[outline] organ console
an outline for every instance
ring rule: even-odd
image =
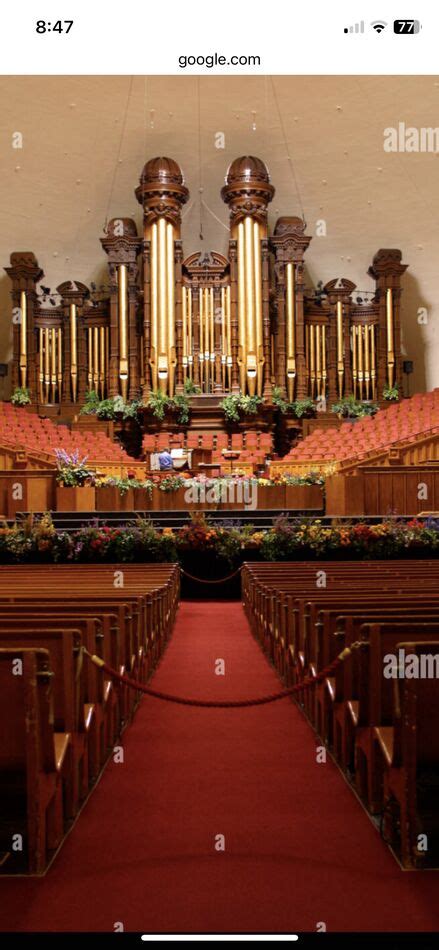
[[[182,393],[188,379],[205,395],[235,393],[257,395],[270,402],[275,385],[289,401],[308,397],[332,401],[352,393],[357,399],[381,401],[383,388],[401,383],[400,332],[401,277],[406,268],[397,249],[380,249],[368,272],[375,282],[375,290],[363,301],[354,300],[355,284],[343,277],[328,281],[319,295],[305,288],[304,262],[311,238],[301,217],[280,216],[270,237],[267,221],[268,208],[275,191],[266,166],[260,158],[245,155],[230,163],[221,195],[230,213],[230,238],[227,257],[216,251],[194,253],[185,258],[181,236],[181,209],[190,196],[179,165],[171,158],[157,157],[145,163],[135,195],[142,208],[143,224],[141,237],[133,220],[124,217],[111,219],[100,242],[108,260],[108,289],[97,297],[84,283],[68,279],[57,288],[56,306],[49,306],[37,286],[44,276],[32,252],[13,252],[6,271],[11,278],[14,315],[12,383],[29,388],[32,405],[56,413],[78,411],[88,390],[95,390],[102,399],[120,394],[125,400],[146,397],[157,389],[170,396]]]

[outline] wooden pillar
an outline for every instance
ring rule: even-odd
[[[286,297],[286,265],[291,262],[294,267],[294,316],[296,376],[295,395],[297,399],[303,399],[307,394],[307,385],[305,351],[304,285],[304,257],[312,237],[305,234],[305,222],[299,217],[280,217],[275,226],[274,233],[269,242],[275,256],[277,327],[277,345],[276,362],[280,364],[278,368],[277,384],[286,392],[287,352]]]
[[[14,389],[22,384],[20,369],[21,345],[21,328],[22,320],[21,313],[22,293],[26,294],[26,325],[25,344],[26,348],[25,359],[22,363],[26,370],[26,385],[30,393],[31,402],[35,403],[38,398],[36,355],[35,318],[37,303],[36,285],[44,277],[44,273],[39,266],[35,255],[31,252],[13,252],[10,257],[10,266],[5,269],[12,282],[12,290],[13,312],[12,318],[13,334],[13,351],[12,384]]]
[[[128,218],[114,218],[109,222],[106,237],[101,239],[101,243],[108,256],[110,281],[110,349],[109,396],[115,396],[121,392],[120,367],[120,334],[118,304],[118,271],[122,264],[127,268],[127,290],[128,310],[126,317],[128,368],[127,390],[130,398],[140,394],[138,363],[137,314],[138,275],[137,260],[142,244],[137,234],[135,222]]]
[[[376,300],[379,308],[378,323],[377,393],[378,401],[381,405],[385,402],[382,395],[383,389],[389,385],[388,319],[388,291],[391,291],[392,322],[393,338],[393,370],[394,380],[399,386],[402,393],[400,309],[401,293],[401,278],[408,265],[402,264],[402,252],[398,249],[380,249],[375,255],[371,266],[367,272],[376,280]]]

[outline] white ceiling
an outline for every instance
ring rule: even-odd
[[[133,195],[145,160],[156,155],[167,155],[180,162],[192,197],[184,209],[183,238],[185,255],[200,248],[226,252],[228,212],[219,195],[229,162],[241,154],[255,154],[267,163],[276,192],[269,214],[270,229],[279,215],[305,213],[309,233],[315,234],[317,220],[326,220],[327,237],[314,236],[307,257],[309,283],[342,275],[355,281],[361,291],[373,288],[366,271],[378,247],[400,247],[409,269],[404,279],[403,329],[406,353],[416,361],[416,388],[439,386],[439,343],[437,327],[439,312],[439,154],[384,153],[383,130],[404,121],[408,125],[432,127],[439,125],[439,81],[432,77],[133,77],[4,77],[0,79],[0,263],[5,266],[12,250],[33,250],[45,272],[45,283],[54,289],[63,279],[105,280],[105,259],[99,242],[106,218],[123,215],[134,217],[140,228],[141,210]],[[0,278],[0,361],[10,357],[9,280]],[[420,305],[428,307],[429,324],[420,327],[415,316]],[[23,133],[23,149],[12,149],[13,132]],[[214,134],[224,132],[225,149],[217,149]],[[205,204],[201,216],[204,241],[200,241],[200,187]]]

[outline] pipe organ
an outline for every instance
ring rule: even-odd
[[[190,195],[178,163],[168,158],[156,158],[145,163],[135,195],[142,208],[143,221],[141,238],[132,218],[112,218],[101,241],[108,260],[108,289],[99,297],[80,281],[67,280],[56,289],[57,298],[49,308],[37,286],[44,276],[32,252],[14,252],[6,270],[12,281],[13,318],[13,350],[12,385],[29,387],[32,403],[54,413],[76,411],[83,404],[87,390],[95,390],[101,399],[121,394],[124,399],[147,398],[149,392],[159,390],[171,396],[183,392],[188,379],[207,396],[231,392],[262,396],[269,403],[275,385],[290,402],[307,397],[332,402],[351,393],[359,400],[381,401],[383,389],[401,383],[400,332],[401,278],[405,270],[399,249],[379,249],[368,271],[376,285],[365,301],[354,298],[355,284],[344,278],[331,279],[316,293],[306,289],[304,275],[305,257],[311,238],[301,217],[279,217],[270,236],[266,217],[275,192],[263,160],[246,155],[230,163],[221,194],[230,214],[230,237],[227,255],[214,251],[194,253],[185,258],[181,236],[181,212]]]

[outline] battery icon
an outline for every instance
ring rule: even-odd
[[[413,35],[419,33],[421,26],[420,21],[415,19],[410,20],[406,19],[399,20],[394,20],[394,33],[404,35]]]

